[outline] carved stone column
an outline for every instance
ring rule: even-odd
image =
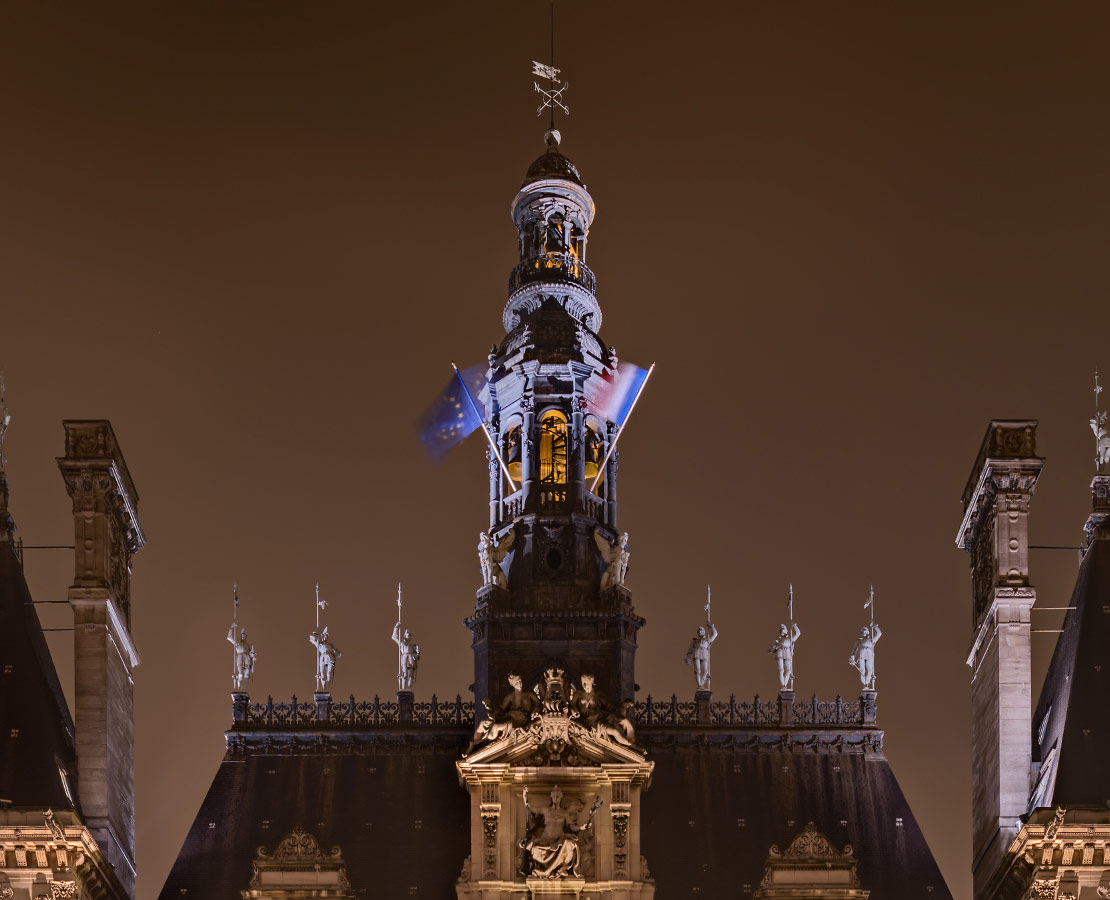
[[[991,421],[963,495],[964,516],[955,542],[972,557],[973,632],[968,662],[972,670],[973,850],[976,900],[984,896],[985,880],[996,868],[1017,831],[1017,820],[1026,813],[1030,795],[1031,739],[1030,611],[1037,595],[1030,581],[1028,563],[1028,517],[1031,498],[1044,461],[1035,452],[1036,421]]]
[[[106,420],[66,421],[65,455],[57,460],[74,509],[75,577],[67,595],[74,613],[75,681],[74,719],[80,801],[87,825],[128,891],[134,894],[133,669],[140,661],[130,632],[131,614],[130,582],[132,557],[145,543],[136,510],[138,497],[111,426]]]

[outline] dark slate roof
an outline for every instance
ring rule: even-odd
[[[1084,556],[1067,613],[1033,719],[1034,759],[1044,762],[1055,746],[1056,751],[1044,776],[1049,782],[1037,787],[1035,805],[1103,805],[1110,801],[1110,768],[1105,764],[1110,755],[1110,722],[1104,712],[1110,693],[1110,539],[1094,541]]]
[[[272,848],[298,824],[316,835],[324,848],[340,847],[354,891],[367,896],[445,898],[454,896],[454,885],[470,846],[469,796],[459,785],[454,763],[468,736],[459,729],[424,729],[409,733],[361,731],[353,741],[335,735],[322,750],[319,743],[296,747],[296,732],[274,732],[273,753],[259,748],[265,733],[256,731],[245,754],[228,751],[160,895],[165,900],[233,900],[249,884],[252,861],[260,844]],[[884,756],[875,750],[752,749],[743,742],[752,737],[713,727],[683,734],[665,730],[640,730],[656,768],[642,806],[642,846],[662,899],[743,897],[742,884],[758,886],[771,843],[785,848],[810,820],[839,847],[851,842],[859,862],[859,875],[872,900],[945,900],[951,896]]]
[[[538,158],[530,165],[522,184],[522,187],[537,181],[552,179],[560,179],[570,181],[578,185],[583,185],[580,175],[575,165],[566,157],[556,150],[547,152]]]
[[[73,739],[73,725],[38,617],[13,545],[0,540],[0,799],[10,800],[13,807],[75,809],[74,802],[67,797],[59,772],[59,765],[68,772],[72,794],[76,797],[76,760]]]
[[[454,885],[470,849],[469,794],[460,786],[454,763],[469,740],[470,729],[432,732],[425,728],[422,734],[383,733],[345,747],[340,737],[332,751],[315,749],[293,754],[283,749],[271,754],[253,750],[242,758],[231,752],[224,759],[159,896],[168,900],[238,900],[250,881],[253,860],[260,845],[272,849],[298,825],[314,835],[325,850],[340,847],[352,887],[359,896],[386,898],[453,898]]]
[[[642,850],[663,899],[745,897],[744,884],[757,890],[772,843],[783,849],[812,821],[838,850],[851,843],[857,860],[862,889],[871,890],[870,900],[941,900],[952,896],[888,763],[882,753],[816,752],[809,750],[750,750],[720,733],[721,745],[693,734],[666,747],[651,733],[641,734],[656,765],[650,789],[642,795]]]

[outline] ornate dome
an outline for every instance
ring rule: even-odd
[[[551,129],[544,134],[547,151],[529,166],[522,187],[535,182],[548,179],[561,179],[570,181],[580,186],[584,186],[576,166],[566,157],[559,152],[561,135],[556,129]]]

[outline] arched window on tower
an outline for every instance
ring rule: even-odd
[[[540,422],[539,461],[539,479],[542,484],[559,485],[566,486],[568,471],[568,448],[567,417],[556,409],[544,413]]]
[[[597,477],[605,452],[605,442],[598,423],[588,419],[585,430],[585,461],[584,472],[586,489],[589,490]],[[605,478],[603,474],[597,485],[594,493],[600,496],[604,495]]]
[[[551,253],[562,253],[566,252],[566,238],[565,223],[563,215],[559,213],[555,213],[547,220],[547,231],[546,252]]]
[[[522,481],[522,450],[521,439],[522,433],[520,425],[515,425],[510,428],[505,437],[502,452],[511,478],[518,484]]]

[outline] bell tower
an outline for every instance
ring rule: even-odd
[[[586,263],[587,241],[596,207],[574,164],[560,151],[561,134],[552,128],[545,135],[546,151],[532,163],[509,209],[517,232],[519,261],[510,274],[503,322],[507,335],[490,352],[487,385],[481,396],[491,437],[498,444],[505,466],[489,450],[489,530],[479,538],[485,584],[478,590],[475,613],[465,622],[473,633],[476,697],[496,696],[512,671],[529,680],[555,659],[576,673],[593,673],[600,691],[618,702],[633,699],[636,635],[643,622],[634,612],[626,584],[627,538],[617,530],[617,452],[609,453],[619,425],[606,413],[604,400],[616,383],[618,360],[599,335],[602,320],[594,274]]]

